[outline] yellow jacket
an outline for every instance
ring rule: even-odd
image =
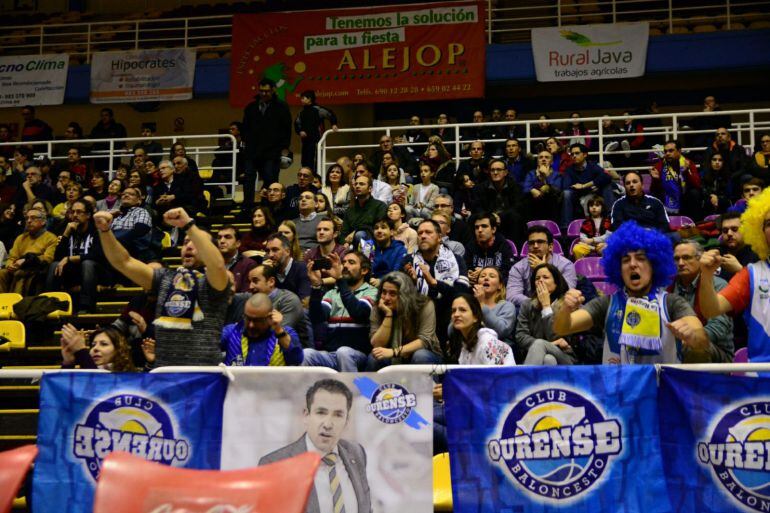
[[[11,264],[28,253],[38,254],[41,263],[50,264],[53,260],[56,247],[58,243],[58,237],[49,231],[45,231],[34,238],[29,233],[25,232],[20,235],[16,238],[10,251],[6,265]]]

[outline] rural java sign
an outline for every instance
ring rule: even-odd
[[[616,24],[571,26],[532,29],[532,46],[537,78],[539,82],[610,79],[636,77],[644,75],[647,51],[649,27],[647,23]]]

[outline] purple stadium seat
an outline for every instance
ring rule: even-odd
[[[559,242],[554,239],[553,244],[553,254],[563,255],[563,251],[561,246]],[[524,245],[522,246],[521,253],[518,255],[523,258],[526,258],[528,254],[528,242],[524,242]]]
[[[613,284],[609,282],[603,281],[594,281],[593,284],[599,292],[605,295],[611,295],[617,291],[617,287]]]
[[[691,226],[695,225],[694,221],[690,218],[686,216],[669,216],[671,230],[678,230],[683,227],[687,226]]]
[[[574,238],[579,237],[580,233],[580,229],[585,219],[576,219],[571,221],[567,229],[567,237]]]
[[[601,257],[592,257],[588,256],[578,260],[575,263],[575,272],[578,274],[582,274],[592,281],[606,278],[606,274],[601,264]]]
[[[516,246],[514,242],[508,239],[506,239],[506,241],[511,248],[514,258],[518,256],[518,251]]]
[[[527,227],[536,226],[536,225],[545,227],[551,232],[554,237],[560,237],[561,233],[560,229],[557,223],[553,221],[549,220],[534,220],[527,223]]]
[[[733,363],[748,363],[749,361],[748,356],[748,352],[747,348],[744,347],[737,350],[734,355]]]
[[[709,215],[704,218],[704,221],[708,222],[713,221],[715,222],[721,217],[720,214],[711,214],[713,215]]]

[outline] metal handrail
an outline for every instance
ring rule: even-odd
[[[393,136],[412,129],[427,130],[438,128],[449,128],[456,138],[442,142],[454,154],[455,165],[468,158],[461,156],[461,146],[471,144],[471,140],[461,138],[463,129],[469,128],[518,126],[523,128],[526,135],[519,138],[525,153],[529,154],[537,142],[544,141],[547,137],[531,137],[532,128],[541,122],[539,119],[480,123],[460,123],[386,126],[350,128],[340,128],[336,131],[328,130],[323,134],[318,144],[318,153],[319,171],[324,181],[326,169],[334,162],[327,157],[330,150],[343,150],[348,151],[347,156],[351,156],[349,150],[374,149],[378,147],[378,143],[328,145],[329,137],[337,138],[352,134],[373,134],[377,137],[384,135]],[[632,119],[642,121],[646,119],[665,120],[671,121],[653,129],[645,129],[642,134],[646,137],[655,137],[667,139],[679,139],[685,136],[714,133],[712,129],[700,130],[688,127],[685,122],[697,117],[735,116],[748,117],[745,121],[731,120],[731,127],[737,142],[743,145],[747,135],[746,149],[751,151],[755,147],[757,131],[770,126],[770,108],[705,112],[685,112],[633,115]],[[598,138],[600,142],[598,149],[592,153],[592,160],[597,158],[600,163],[612,157],[625,153],[623,149],[607,150],[604,143],[613,139],[635,137],[634,133],[605,134],[602,120],[621,121],[630,116],[621,116],[594,116],[578,118],[562,118],[546,120],[553,126],[579,121],[597,126],[589,135]],[[640,149],[630,150],[630,154],[647,154],[657,150],[651,144]],[[694,152],[706,150],[702,145],[683,146],[683,152]],[[638,170],[642,166],[612,166],[617,171]],[[419,146],[426,147],[429,143],[410,143],[394,143],[394,146]],[[481,139],[485,143],[502,143],[505,139]],[[568,139],[573,136],[565,134],[557,136],[560,140]],[[766,116],[767,120],[758,120],[757,115]],[[485,156],[492,156],[489,151]]]
[[[533,5],[523,4],[505,7],[495,7],[490,0],[487,4],[488,13],[487,20],[488,43],[494,43],[493,35],[512,34],[519,40],[529,40],[532,26],[542,27],[586,24],[583,19],[589,17],[591,23],[610,23],[647,21],[653,26],[664,28],[670,33],[674,31],[674,27],[683,26],[690,23],[715,22],[724,23],[724,29],[730,30],[737,23],[753,19],[767,18],[766,8],[770,4],[770,0],[752,0],[740,2],[734,2],[730,0],[719,0],[703,5],[694,6],[690,5],[676,6],[673,0],[657,2],[660,6],[649,8],[650,4],[649,0],[606,0],[584,1],[566,6],[559,0],[547,5]],[[701,13],[705,11],[710,14],[690,17],[688,13]],[[746,12],[750,9],[756,9],[761,12]],[[597,16],[603,17],[602,21],[595,20]]]
[[[85,57],[88,63],[94,51],[119,50],[118,45],[131,46],[135,49],[149,48],[160,43],[187,48],[197,41],[208,42],[195,47],[204,50],[230,50],[231,44],[232,14],[208,16],[45,24],[26,26],[23,34],[6,33],[0,36],[0,44],[3,50],[25,50],[29,53],[57,53],[66,48],[68,54]],[[491,0],[487,0],[486,13],[487,43],[492,44],[494,35],[513,34],[524,40],[528,40],[532,26],[549,26],[580,25],[584,17],[607,16],[606,22],[647,21],[652,25],[666,28],[671,33],[675,26],[704,21],[725,23],[724,28],[729,30],[737,23],[753,18],[766,18],[767,14],[761,11],[770,4],[770,0],[750,0],[739,2],[728,0],[716,0],[711,4],[695,6],[675,6],[673,0],[658,3],[667,7],[649,8],[649,0],[607,0],[583,1],[569,7],[575,11],[567,11],[561,0],[554,0],[548,5],[520,5],[505,7],[496,7]],[[699,12],[708,11],[708,15],[689,17],[688,13]],[[155,35],[169,32],[175,35],[160,37]],[[760,12],[745,12],[754,8]]]
[[[7,32],[0,37],[0,41],[5,54],[9,50],[28,50],[28,53],[58,53],[66,49],[66,53],[77,56],[86,56],[86,62],[90,62],[93,51],[125,50],[116,46],[121,44],[133,46],[134,49],[149,49],[160,43],[169,43],[168,47],[174,46],[191,47],[190,43],[198,41],[211,41],[207,44],[195,45],[197,49],[227,50],[231,48],[231,39],[232,15],[217,15],[213,16],[104,21],[96,22],[45,24],[25,27],[25,34],[13,34]],[[148,37],[158,33],[172,33],[170,37]],[[132,37],[123,37],[127,33]]]
[[[234,198],[237,181],[237,155],[239,151],[237,141],[233,135],[228,133],[221,134],[202,134],[179,136],[168,136],[86,139],[65,139],[42,141],[20,141],[0,143],[0,147],[7,146],[17,147],[22,146],[46,147],[45,151],[35,153],[36,157],[46,156],[53,162],[67,159],[66,155],[54,155],[53,147],[80,147],[85,144],[100,143],[109,143],[109,149],[92,151],[90,155],[81,155],[81,160],[98,159],[108,161],[106,171],[111,179],[115,171],[115,159],[133,156],[133,151],[124,149],[123,143],[145,141],[168,141],[171,146],[163,148],[164,152],[160,154],[151,153],[147,156],[164,156],[171,160],[169,153],[172,146],[181,140],[220,139],[230,139],[231,149],[219,150],[219,146],[204,145],[200,146],[189,146],[185,144],[186,154],[195,160],[198,165],[198,169],[207,168],[213,171],[222,170],[230,170],[230,182],[204,182],[208,186],[225,186],[229,193],[224,195],[225,200]],[[216,155],[230,154],[231,160],[231,166],[213,166],[201,163],[201,157],[213,159]]]
[[[231,379],[233,375],[243,373],[247,374],[256,371],[266,374],[275,374],[278,379],[284,374],[298,374],[303,372],[337,374],[336,370],[323,367],[285,367],[281,368],[267,367],[229,367],[221,365],[215,366],[162,367],[151,370],[151,373],[194,373],[203,372],[224,374]],[[683,370],[716,373],[741,373],[766,372],[770,371],[770,363],[732,363],[718,364],[709,363],[705,364],[653,364],[658,375],[663,368],[674,368]],[[435,365],[392,365],[379,370],[378,373],[387,374],[394,372],[407,372],[426,375],[443,374],[449,370],[456,369],[499,369],[499,366],[472,365],[453,365],[437,364]],[[96,369],[34,369],[12,370],[0,369],[0,379],[39,379],[46,373],[74,372],[79,373],[103,373],[108,371]]]

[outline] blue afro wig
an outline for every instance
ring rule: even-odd
[[[666,236],[655,230],[643,228],[633,221],[626,221],[608,238],[601,262],[609,281],[621,290],[625,287],[621,273],[621,264],[623,256],[634,251],[643,250],[652,267],[652,290],[668,286],[676,275],[676,268],[673,258],[673,250],[671,242]]]

